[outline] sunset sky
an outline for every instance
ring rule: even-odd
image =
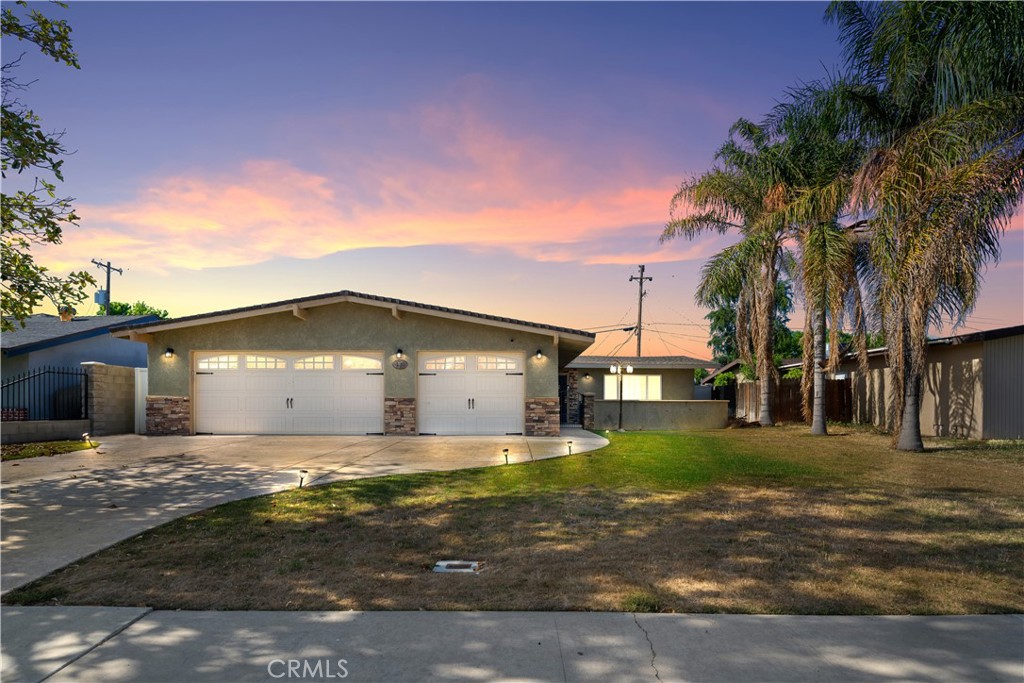
[[[69,19],[82,70],[48,63],[27,47],[20,78],[38,80],[24,96],[49,128],[67,129],[64,192],[77,198],[80,227],[67,230],[63,246],[38,251],[38,258],[55,270],[84,269],[96,257],[128,270],[112,282],[115,301],[145,300],[178,316],[346,289],[578,328],[631,324],[636,318],[636,286],[627,280],[643,262],[653,280],[645,307],[644,354],[682,353],[708,358],[705,312],[692,303],[702,262],[729,241],[711,238],[658,245],[674,189],[682,179],[708,169],[733,120],[762,117],[792,84],[822,76],[839,63],[836,29],[822,21],[824,3],[453,3],[72,3],[70,9],[42,8]],[[985,290],[967,331],[1024,323],[1024,221],[1020,212],[1004,238],[1002,264],[987,271]],[[621,334],[601,334],[591,352],[610,353],[625,340]],[[5,40],[5,61],[21,48]],[[799,329],[803,314],[797,309],[790,324]],[[96,312],[89,302],[78,313]]]

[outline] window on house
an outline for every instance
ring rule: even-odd
[[[246,355],[245,365],[247,369],[259,369],[282,370],[287,368],[287,362],[283,359],[274,357],[264,356]]]
[[[382,362],[379,358],[375,358],[370,356],[352,355],[342,355],[342,370],[378,370],[382,369]]]
[[[477,366],[479,370],[487,370],[514,371],[519,370],[519,365],[515,357],[492,356],[482,355],[478,357]]]
[[[632,375],[623,375],[623,400],[645,400],[649,401],[662,400],[661,375]],[[605,375],[604,384],[604,396],[606,400],[618,400],[618,377],[614,375]]]
[[[239,368],[239,355],[221,355],[213,357],[200,359],[197,364],[198,370],[214,370],[235,369]]]
[[[430,371],[459,370],[466,370],[466,357],[461,356],[448,356],[427,360],[424,364],[424,369]]]
[[[334,370],[334,355],[316,355],[298,359],[294,361],[293,369],[300,370]]]

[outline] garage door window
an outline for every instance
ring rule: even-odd
[[[427,360],[424,364],[424,369],[428,371],[441,371],[462,370],[466,370],[466,357],[459,355],[454,355]]]
[[[518,359],[514,357],[492,356],[482,355],[478,356],[477,367],[480,370],[505,371],[519,371],[519,366]]]
[[[382,370],[382,362],[379,358],[357,355],[346,355],[342,355],[342,370]]]
[[[334,355],[317,355],[298,359],[294,361],[294,369],[299,370],[334,370]]]
[[[269,370],[282,370],[287,369],[287,363],[284,359],[268,356],[260,356],[248,355],[246,358],[246,369]]]
[[[239,355],[222,355],[198,360],[198,370],[222,370],[229,369],[233,370],[239,368]]]

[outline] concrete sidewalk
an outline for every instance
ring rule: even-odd
[[[289,612],[170,612],[128,608],[54,607],[3,608],[3,681],[149,682],[319,680],[400,682],[503,681],[699,681],[704,682],[777,681],[1024,681],[1024,618],[1017,616],[861,617],[627,614],[623,613]]]
[[[377,436],[145,437],[133,435],[106,437],[100,449],[55,457],[6,462],[2,464],[2,594],[105,547],[170,520],[229,501],[296,488],[302,476],[306,485],[384,475],[460,469],[504,464],[502,449],[508,447],[510,463],[523,462],[567,455],[571,439],[573,454],[604,447],[608,442],[602,437],[577,429],[566,429],[561,437],[393,437]]]

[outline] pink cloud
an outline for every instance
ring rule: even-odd
[[[542,260],[611,263],[682,260],[704,255],[705,249],[680,244],[661,249],[656,244],[678,177],[652,177],[631,159],[624,170],[601,168],[554,141],[502,128],[467,103],[426,105],[403,117],[393,117],[386,125],[414,131],[420,152],[406,156],[394,151],[387,155],[349,154],[337,171],[314,171],[285,159],[254,159],[228,170],[193,169],[171,176],[151,178],[127,201],[104,205],[79,202],[82,227],[66,232],[65,246],[46,256],[57,269],[75,266],[82,253],[102,252],[110,257],[143,263],[152,270],[250,265],[278,257],[314,258],[339,251],[375,247],[403,247],[438,244],[507,249]],[[633,230],[637,240],[626,250],[618,243],[602,249],[603,239]],[[61,262],[74,254],[76,262]]]

